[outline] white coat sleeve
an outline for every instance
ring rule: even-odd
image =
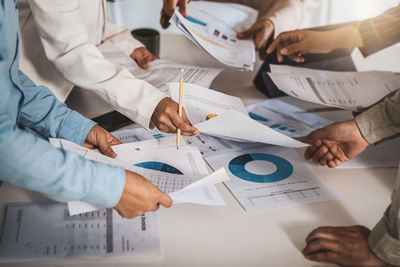
[[[261,17],[264,19],[269,18],[273,23],[275,28],[274,33],[275,37],[281,33],[287,31],[297,29],[302,27],[307,10],[308,11],[315,7],[319,4],[319,0],[279,0],[270,8],[266,14]]]
[[[161,100],[167,96],[150,84],[145,81],[135,78],[128,70],[121,66],[112,63],[105,59],[94,43],[90,43],[88,39],[88,31],[90,31],[80,20],[79,0],[32,0],[30,4],[34,19],[37,24],[41,40],[47,57],[67,80],[81,88],[93,91],[113,106],[113,108],[123,114],[143,127],[149,130],[151,117],[155,108]]]
[[[103,41],[110,41],[115,45],[121,49],[127,56],[130,56],[133,51],[137,48],[145,46],[141,43],[141,42],[133,37],[128,29],[124,27],[121,27],[115,24],[111,21],[107,19],[106,18],[105,23]]]

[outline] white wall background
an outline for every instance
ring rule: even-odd
[[[363,19],[375,16],[381,13],[388,8],[392,7],[400,3],[398,0],[320,0],[320,6],[314,10],[308,15],[304,25],[301,26],[308,27]],[[163,31],[159,23],[160,12],[162,5],[162,0],[120,0],[114,3],[108,3],[108,11],[109,15],[117,24],[126,26],[130,29],[147,27]],[[175,32],[179,32],[171,26],[166,32]]]
[[[399,0],[320,0],[320,6],[309,13],[305,21],[304,25],[299,25],[299,28],[304,27],[311,27],[364,19],[378,15],[388,8],[395,6],[399,4]],[[162,4],[162,0],[120,0],[114,3],[109,3],[109,7],[108,11],[110,16],[117,24],[126,26],[130,29],[143,28],[143,27],[152,28],[160,31],[160,32],[179,33],[179,31],[173,27],[169,27],[166,31],[162,29],[159,23],[160,12]],[[363,58],[359,51],[355,49],[352,56],[358,70],[362,71],[371,70],[393,71],[400,72],[400,62],[398,59],[400,56],[400,45],[398,44],[366,58]]]

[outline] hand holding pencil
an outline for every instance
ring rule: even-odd
[[[182,117],[182,107],[183,89],[183,74],[184,70],[182,68],[181,70],[181,74],[179,82],[179,96],[178,109],[178,113],[179,117]],[[181,136],[181,130],[179,127],[177,130],[176,141],[176,145],[178,150],[179,148]]]
[[[179,105],[169,97],[166,97],[161,100],[154,111],[151,120],[150,128],[157,127],[160,131],[168,133],[177,133],[177,140],[179,135],[191,136],[199,134],[199,130],[191,125],[188,119],[184,109],[182,105],[182,96],[183,92],[181,92],[180,105]],[[183,74],[180,78],[181,86],[183,91]],[[179,146],[178,141],[177,142],[177,147]]]

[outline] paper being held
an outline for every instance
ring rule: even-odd
[[[249,7],[242,5],[230,3],[217,3],[206,1],[192,1],[187,6],[187,11],[188,17],[186,18],[176,9],[169,23],[174,25],[184,33],[186,37],[219,62],[231,68],[241,70],[252,70],[255,60],[255,48],[252,40],[241,40],[236,37],[237,33],[249,28],[256,20],[258,15],[258,11]]]
[[[299,68],[288,66],[277,66],[271,65],[271,72],[269,75],[277,87],[289,95],[306,101],[348,109],[356,110],[360,108],[366,108],[374,104],[392,92],[400,88],[400,76],[389,72],[376,71],[360,72],[337,72],[321,70],[315,70],[304,68]]]
[[[213,185],[221,179],[225,180],[229,177],[223,172],[218,172],[219,176],[213,175],[209,176],[203,161],[197,148],[186,146],[182,146],[179,152],[172,148],[158,149],[148,150],[153,152],[136,151],[120,148],[131,144],[126,144],[118,145],[115,151],[120,152],[117,159],[113,159],[91,150],[80,146],[69,141],[63,140],[58,141],[53,139],[52,143],[60,147],[67,147],[70,152],[77,152],[86,159],[97,161],[107,164],[118,166],[123,168],[140,174],[150,181],[164,192],[169,194],[183,190],[185,192],[190,191],[186,187],[190,185],[190,189],[195,191],[201,189],[203,193],[187,194],[183,197],[177,193],[176,196],[179,197],[179,203],[183,202],[210,205],[223,205],[225,204]],[[79,201],[72,201],[68,203],[69,213],[73,215],[96,210],[103,208],[99,206]],[[176,160],[180,158],[179,165],[169,162],[165,162],[167,157]],[[170,157],[171,153],[176,153],[176,155]],[[173,165],[179,166],[176,169]],[[155,148],[153,143],[151,147]]]
[[[199,86],[194,84],[184,83],[183,90],[183,104],[186,113],[191,123],[196,124],[202,122],[211,114],[218,114],[230,110],[235,110],[246,116],[248,116],[247,112],[240,98],[222,93],[217,91]],[[177,102],[179,97],[179,83],[168,83],[169,91],[172,99]]]
[[[246,142],[256,142],[276,145],[280,146],[296,148],[308,146],[308,145],[274,130],[234,110],[230,110],[220,114],[214,118],[202,122],[195,125],[199,130],[202,133],[237,141]]]

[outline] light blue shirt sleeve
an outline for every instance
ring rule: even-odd
[[[45,137],[58,137],[67,139],[79,144],[83,143],[95,123],[70,110],[61,102],[45,87],[37,86],[18,69],[19,54],[18,17],[15,1],[7,0],[0,0],[0,179],[11,184],[39,192],[48,197],[61,202],[79,200],[108,207],[113,207],[119,202],[125,183],[125,171],[121,168],[87,160],[76,154],[57,149],[51,146],[49,142],[39,137],[19,128],[20,125]]]
[[[4,113],[0,115],[0,167],[1,179],[11,184],[39,192],[48,197],[61,202],[79,200],[107,207],[114,207],[119,201],[122,194],[125,183],[125,171],[121,168],[87,160],[76,154],[58,149],[51,146],[49,142],[13,126],[12,122]]]
[[[51,92],[48,88],[41,86],[37,86],[25,75],[19,70],[19,79],[22,85],[20,89],[23,91],[24,97],[24,101],[20,111],[20,116],[19,121],[23,126],[32,130],[45,137],[62,138],[73,142],[82,145],[91,129],[96,123],[84,117],[78,113],[67,108],[65,104],[58,100]]]

